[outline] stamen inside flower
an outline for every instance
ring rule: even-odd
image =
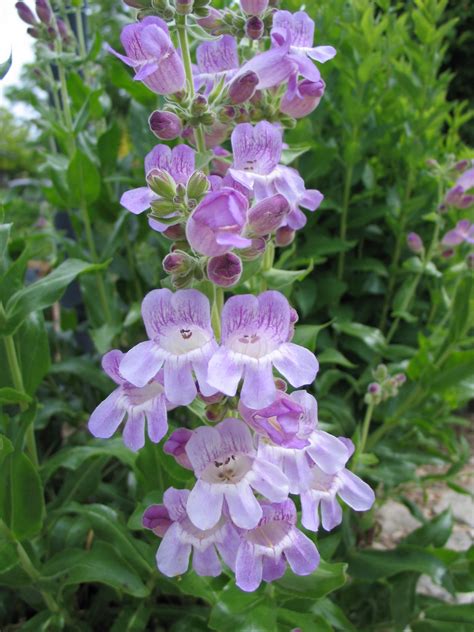
[[[204,330],[198,327],[180,326],[167,330],[160,338],[160,345],[164,350],[176,355],[180,355],[188,353],[204,346],[211,338],[211,334]]]
[[[216,460],[207,466],[201,477],[204,481],[211,483],[218,483],[235,484],[240,482],[245,476],[251,468],[252,464],[252,459],[243,454],[231,454],[220,461]]]
[[[277,344],[269,338],[262,337],[255,333],[237,333],[229,342],[229,346],[234,351],[255,358],[261,358],[270,353],[277,347]]]

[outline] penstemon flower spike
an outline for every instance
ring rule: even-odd
[[[301,524],[310,531],[334,529],[343,519],[338,497],[358,512],[370,509],[375,499],[370,487],[345,467],[355,449],[350,441],[327,433],[318,426],[316,399],[303,389],[287,393],[287,382],[296,389],[313,384],[319,367],[315,354],[291,341],[298,316],[283,293],[267,289],[266,272],[271,269],[276,246],[285,247],[306,223],[305,211],[316,211],[323,199],[322,192],[307,189],[298,171],[281,163],[284,129],[314,110],[324,96],[325,83],[315,62],[324,63],[337,53],[332,46],[314,46],[314,23],[305,12],[276,11],[267,0],[241,0],[241,12],[209,8],[207,0],[125,1],[139,10],[139,21],[124,28],[121,39],[126,55],[107,49],[135,71],[135,79],[164,98],[161,107],[149,115],[149,130],[162,141],[177,140],[172,149],[161,142],[145,157],[146,185],[123,193],[120,204],[136,216],[147,211],[149,226],[171,240],[171,248],[162,265],[174,292],[166,287],[149,292],[142,302],[142,316],[148,338],[125,353],[115,349],[104,356],[103,369],[119,386],[91,415],[88,428],[96,437],[109,438],[125,419],[124,443],[135,451],[145,443],[145,424],[151,441],[157,444],[168,432],[167,411],[200,400],[210,425],[173,429],[162,448],[196,479],[190,490],[166,489],[162,505],[153,505],[144,512],[143,526],[162,538],[156,557],[158,569],[171,578],[185,573],[191,564],[197,575],[218,576],[224,563],[234,574],[238,588],[253,592],[264,582],[279,580],[288,566],[295,575],[310,575],[319,565],[319,554],[313,541],[298,528],[298,512],[289,495],[299,496],[302,509]],[[462,207],[472,184],[471,170],[462,175],[446,202]],[[444,239],[447,245],[471,240],[471,225],[461,221]],[[190,19],[213,36],[197,45],[192,56],[188,26]],[[249,260],[257,271],[250,282],[245,274]],[[224,289],[238,292],[224,300]],[[32,19],[19,2],[25,21]],[[213,303],[207,296],[212,285]],[[247,293],[259,286],[261,293]]]

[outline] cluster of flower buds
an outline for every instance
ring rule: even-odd
[[[365,397],[365,401],[367,404],[375,406],[386,400],[397,396],[399,388],[406,382],[406,376],[402,373],[396,373],[395,375],[391,376],[386,365],[380,363],[372,373],[374,380],[374,382],[369,383]]]
[[[68,46],[73,42],[72,34],[66,22],[55,15],[48,0],[36,0],[35,8],[36,16],[24,1],[17,2],[15,6],[17,10],[18,15],[22,21],[28,25],[27,33],[32,37],[47,44],[50,49],[54,49],[54,41],[60,38],[63,45]]]
[[[346,467],[355,447],[349,439],[328,434],[319,427],[316,399],[300,387],[314,383],[319,364],[311,351],[292,342],[297,315],[282,292],[266,291],[256,296],[240,292],[224,300],[223,291],[213,287],[213,306],[207,295],[210,283],[228,289],[239,283],[245,261],[262,259],[265,252],[290,243],[307,219],[302,209],[316,211],[324,196],[317,190],[307,190],[299,173],[282,162],[284,124],[288,117],[304,116],[317,106],[325,88],[313,60],[323,62],[336,54],[331,46],[313,47],[314,23],[305,12],[271,11],[269,0],[242,0],[240,14],[212,10],[203,18],[196,12],[199,2],[152,0],[153,15],[141,0],[127,0],[140,10],[140,21],[125,27],[120,38],[126,55],[108,49],[135,71],[135,78],[164,97],[164,106],[150,115],[149,128],[161,140],[177,140],[172,149],[161,142],[145,157],[145,185],[125,192],[120,203],[133,214],[148,212],[148,224],[173,242],[162,264],[176,291],[164,288],[151,291],[142,302],[142,316],[148,338],[126,353],[114,349],[103,357],[102,367],[118,386],[92,413],[88,428],[96,437],[109,438],[124,421],[124,444],[136,451],[145,445],[145,432],[154,444],[167,436],[163,450],[195,475],[193,489],[167,489],[160,504],[147,508],[142,523],[162,539],[156,556],[158,569],[170,578],[183,574],[191,564],[198,575],[218,576],[224,563],[234,572],[239,588],[254,592],[262,582],[280,579],[288,565],[296,575],[310,575],[319,564],[319,555],[314,541],[297,526],[298,514],[291,495],[299,497],[302,526],[309,531],[331,530],[343,521],[340,500],[359,512],[370,509],[375,499],[372,489]],[[168,411],[178,406],[190,406],[197,397],[204,403],[208,425],[195,428],[178,428],[168,435]],[[214,34],[226,33],[198,44],[194,67],[184,30],[188,15]],[[181,53],[176,50],[173,27],[166,24],[168,7],[178,16]],[[260,47],[242,46],[248,57],[239,55],[240,38],[259,38],[269,34]],[[234,14],[244,24],[239,32],[219,30]],[[231,151],[220,145],[229,139]]]

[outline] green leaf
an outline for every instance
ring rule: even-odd
[[[0,275],[4,273],[7,263],[6,263],[8,251],[8,241],[9,241],[12,224],[11,223],[7,224],[0,224]]]
[[[313,269],[313,262],[311,261],[307,268],[303,270],[286,270],[273,268],[263,273],[262,275],[266,280],[270,289],[279,290],[292,285],[303,280]]]
[[[441,547],[445,545],[451,534],[453,527],[453,517],[450,509],[447,509],[436,516],[430,521],[415,530],[402,540],[402,544],[414,545],[424,547],[430,546]]]
[[[85,153],[82,152],[77,149],[68,167],[67,174],[67,178],[69,190],[70,204],[77,206],[92,204],[99,196],[100,192],[100,175],[98,170]]]
[[[45,326],[44,317],[42,312],[37,311],[29,314],[15,334],[15,341],[25,389],[30,395],[34,395],[38,387],[49,370],[51,361],[48,334]]]
[[[392,576],[400,572],[410,571],[430,575],[437,583],[441,581],[447,570],[445,565],[435,556],[421,548],[403,545],[394,550],[381,551],[377,550],[367,550],[351,554],[348,559],[349,565],[349,574],[353,577],[362,581],[369,582]]]
[[[303,346],[314,352],[316,348],[317,339],[319,332],[329,326],[330,322],[320,325],[296,325],[295,329],[295,333],[292,341],[296,344]]]
[[[44,516],[44,502],[42,485],[37,471],[29,459],[24,453],[18,451],[10,452],[11,445],[6,438],[2,436],[3,454],[7,453],[5,459],[0,456],[2,485],[0,489],[0,516],[19,540],[33,538],[41,529]]]
[[[274,632],[276,628],[276,618],[277,610],[276,605],[268,595],[263,594],[263,588],[253,593],[244,593],[231,582],[224,589],[221,593],[218,601],[211,611],[209,622],[210,629],[220,632],[224,630],[232,630],[232,632]]]
[[[319,632],[332,632],[333,630],[332,626],[327,623],[325,619],[312,613],[298,612],[280,606],[278,609],[278,620],[286,624],[296,627],[296,626],[304,632],[313,630],[317,630]]]
[[[385,338],[380,330],[360,323],[345,321],[336,321],[333,326],[338,332],[343,333],[349,336],[357,338],[365,343],[370,348],[377,352],[382,352],[386,344]]]
[[[350,368],[354,368],[357,366],[349,361],[342,353],[337,350],[333,348],[328,348],[318,354],[318,360],[320,364],[338,364],[345,367]]]
[[[16,389],[9,387],[0,388],[0,405],[9,404],[30,403],[33,399],[27,394],[16,390]]]
[[[86,272],[94,271],[104,268],[103,264],[91,264],[87,262],[74,259],[68,259],[46,277],[14,293],[8,301],[6,307],[6,324],[1,332],[4,335],[13,334],[31,312],[47,308],[60,298],[68,285],[79,275]]]
[[[305,577],[294,575],[289,569],[283,577],[275,583],[276,589],[279,595],[288,597],[288,593],[306,599],[319,599],[339,588],[345,584],[346,580],[346,576],[345,572],[347,565],[343,563],[329,563],[321,560],[320,564],[316,571],[310,575]]]
[[[18,562],[18,557],[15,545],[5,539],[0,539],[0,573],[5,572],[14,567]]]
[[[109,394],[113,388],[113,383],[109,377],[102,372],[95,361],[91,358],[85,357],[75,357],[59,362],[52,364],[49,370],[50,374],[59,376],[70,375],[76,377],[82,382],[89,384],[104,393]]]
[[[11,67],[12,63],[12,53],[10,52],[9,56],[6,61],[0,63],[0,80],[2,80],[7,74]]]
[[[146,597],[150,591],[145,585],[133,566],[124,559],[112,545],[97,540],[89,551],[82,549],[69,549],[54,556],[42,567],[42,575],[45,580],[60,580],[61,587],[78,584],[96,582],[105,584],[138,598]]]
[[[287,165],[291,163],[295,160],[309,151],[313,148],[313,144],[306,144],[302,145],[294,145],[288,148],[282,150],[281,163]]]

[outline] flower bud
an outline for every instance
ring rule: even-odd
[[[244,12],[248,15],[254,16],[258,16],[264,13],[268,7],[269,3],[269,0],[240,0],[241,7]]]
[[[40,39],[40,34],[37,28],[35,27],[30,27],[28,28],[27,29],[27,33],[32,37],[36,39]]]
[[[325,90],[325,83],[321,80],[315,81],[303,80],[298,86],[296,94],[290,98],[286,92],[280,104],[280,111],[285,114],[295,119],[303,118],[316,109],[320,102]]]
[[[142,522],[143,527],[152,530],[158,537],[163,537],[169,528],[173,523],[171,519],[167,508],[163,505],[152,505],[146,509],[143,515]]]
[[[218,422],[223,420],[226,415],[227,407],[221,403],[214,403],[207,406],[205,411],[205,415],[208,420],[212,422]]]
[[[372,372],[373,375],[376,380],[381,382],[388,378],[388,370],[386,365],[384,364],[379,364]]]
[[[261,39],[264,33],[265,26],[263,21],[257,16],[253,16],[246,21],[245,28],[245,32],[248,38],[252,40],[257,40]]]
[[[178,223],[168,227],[165,231],[161,234],[172,241],[177,241],[185,239],[185,228],[183,224]]]
[[[166,171],[162,169],[154,169],[147,175],[147,181],[150,188],[158,195],[166,200],[173,200],[176,195],[176,184],[172,176]]]
[[[442,257],[446,259],[447,259],[451,258],[454,254],[454,249],[452,248],[447,248],[449,249],[444,249],[441,254]]]
[[[233,253],[229,252],[222,255],[211,257],[208,262],[207,269],[207,275],[210,281],[215,284],[222,287],[230,287],[236,284],[240,279],[242,272],[242,263],[239,257]]]
[[[204,172],[200,171],[195,171],[191,176],[187,184],[187,195],[188,199],[193,199],[198,201],[206,194],[209,189],[209,181],[207,177]]]
[[[191,111],[194,116],[199,116],[207,112],[208,104],[207,98],[203,94],[198,94],[194,99],[191,106]]]
[[[403,373],[397,373],[393,378],[397,385],[401,385],[405,383],[407,378],[405,377],[407,376]]]
[[[180,119],[175,113],[156,110],[149,117],[148,121],[150,129],[155,136],[162,140],[173,140],[181,134],[183,127]]]
[[[58,18],[56,21],[57,26],[59,34],[61,38],[65,44],[69,43],[71,40],[71,38],[69,30],[66,24],[62,19]]]
[[[377,394],[381,393],[381,386],[377,383],[373,382],[375,383],[370,383],[367,390],[370,394]]]
[[[288,387],[287,383],[284,379],[280,378],[275,378],[274,383],[275,381],[275,385],[278,391],[285,392],[286,392]]]
[[[414,253],[418,254],[424,251],[424,247],[423,242],[421,238],[418,234],[414,232],[410,232],[407,236],[407,245],[410,250]]]
[[[162,264],[164,271],[169,274],[178,275],[187,274],[194,266],[194,262],[193,258],[183,251],[175,250],[164,257]]]
[[[150,5],[150,4],[149,0],[123,0],[125,4],[132,8],[141,9],[147,9]]]
[[[276,231],[280,226],[287,215],[290,211],[290,207],[286,198],[280,194],[266,198],[254,206],[248,211],[247,220],[248,231],[253,236],[258,237],[262,237]]]
[[[258,237],[251,240],[251,244],[249,247],[239,250],[239,255],[243,261],[248,261],[254,260],[263,255],[266,249],[267,245],[266,239],[262,237]]]
[[[238,76],[231,82],[228,91],[230,101],[234,104],[242,104],[252,97],[259,82],[259,78],[255,72],[249,70]]]
[[[163,451],[167,454],[173,456],[178,463],[183,467],[187,469],[193,469],[185,450],[187,443],[194,433],[186,428],[179,428],[173,431],[168,439],[163,445]]]
[[[454,169],[459,172],[463,172],[471,163],[472,162],[466,159],[464,159],[459,161],[454,165]]]
[[[207,16],[198,19],[197,22],[203,29],[212,33],[214,29],[219,28],[222,16],[222,12],[214,8],[209,7]]]
[[[221,402],[224,398],[225,397],[223,393],[218,392],[213,395],[208,396],[204,396],[200,391],[198,386],[198,397],[205,403],[209,405],[210,404],[215,404]]]
[[[36,0],[36,12],[39,18],[45,25],[49,25],[52,21],[53,17],[53,13],[48,1],[49,0]]]
[[[175,2],[176,12],[180,15],[188,15],[192,13],[194,1],[192,0],[175,0]]]
[[[16,3],[15,7],[16,7],[18,15],[22,21],[28,24],[33,26],[37,24],[37,20],[35,16],[28,6],[22,1]]]
[[[293,241],[295,237],[295,231],[288,226],[284,226],[277,229],[275,236],[275,242],[276,246],[283,247],[290,245]]]

